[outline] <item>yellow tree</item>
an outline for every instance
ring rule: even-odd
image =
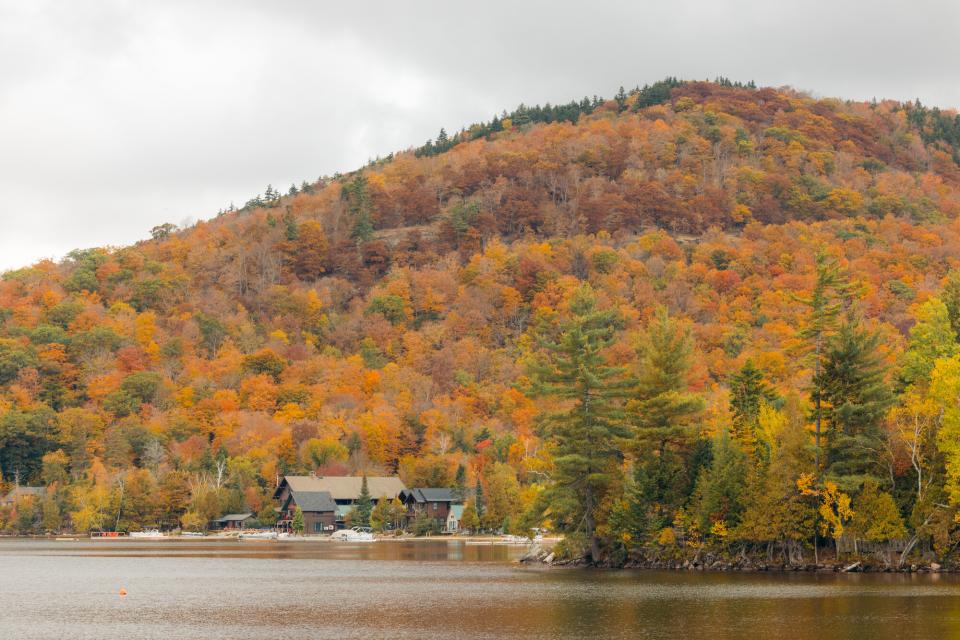
[[[805,473],[797,480],[797,485],[802,495],[815,497],[819,500],[818,511],[820,518],[820,534],[831,537],[835,542],[838,559],[840,554],[839,539],[843,536],[846,523],[853,517],[854,513],[852,509],[850,496],[842,492],[834,482],[828,480],[823,483],[822,487],[816,488],[814,484],[816,478],[811,474]]]
[[[951,358],[941,359],[936,362],[931,378],[930,394],[942,409],[941,427],[937,436],[937,445],[944,456],[946,473],[945,489],[952,505],[960,504],[960,355]]]

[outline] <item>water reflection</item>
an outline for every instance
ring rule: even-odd
[[[606,638],[790,638],[796,640],[855,638],[960,638],[960,584],[953,576],[658,573],[528,569],[511,563],[521,549],[499,545],[467,545],[460,541],[422,541],[363,544],[194,541],[172,542],[44,542],[0,541],[0,638],[266,638],[295,637],[326,638],[489,638],[560,639],[596,636]],[[121,585],[129,591],[125,598],[117,595]]]

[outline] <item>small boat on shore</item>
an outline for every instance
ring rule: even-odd
[[[237,536],[239,540],[278,540],[278,533],[275,531],[256,531],[251,533],[244,532],[240,532],[238,536]]]
[[[128,537],[139,539],[161,539],[166,538],[166,534],[156,529],[149,529],[147,530],[130,532]]]
[[[355,527],[351,529],[344,529],[337,531],[331,535],[331,540],[346,542],[372,542],[377,541],[369,527]]]
[[[202,538],[206,537],[206,534],[199,532],[193,532],[187,531],[189,532],[181,532],[180,536],[188,538]]]

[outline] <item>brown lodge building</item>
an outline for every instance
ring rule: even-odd
[[[278,486],[273,496],[279,513],[277,528],[290,531],[297,506],[302,510],[304,522],[304,533],[309,535],[328,534],[345,526],[346,517],[353,508],[360,495],[363,478],[356,476],[285,476]],[[391,501],[407,490],[399,477],[367,477],[368,490],[374,505],[382,499]]]

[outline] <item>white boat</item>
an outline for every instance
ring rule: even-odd
[[[129,533],[129,538],[150,539],[161,539],[166,537],[167,535],[156,529],[147,529],[149,530],[138,531]]]
[[[337,531],[330,536],[332,540],[348,542],[374,542],[376,539],[369,527],[355,527],[351,529],[344,529]]]
[[[185,532],[181,532],[180,536],[190,538],[202,538],[206,535],[202,532],[195,532],[187,531]]]
[[[249,533],[244,532],[240,532],[237,539],[244,540],[278,540],[278,533],[275,531],[257,531]]]

